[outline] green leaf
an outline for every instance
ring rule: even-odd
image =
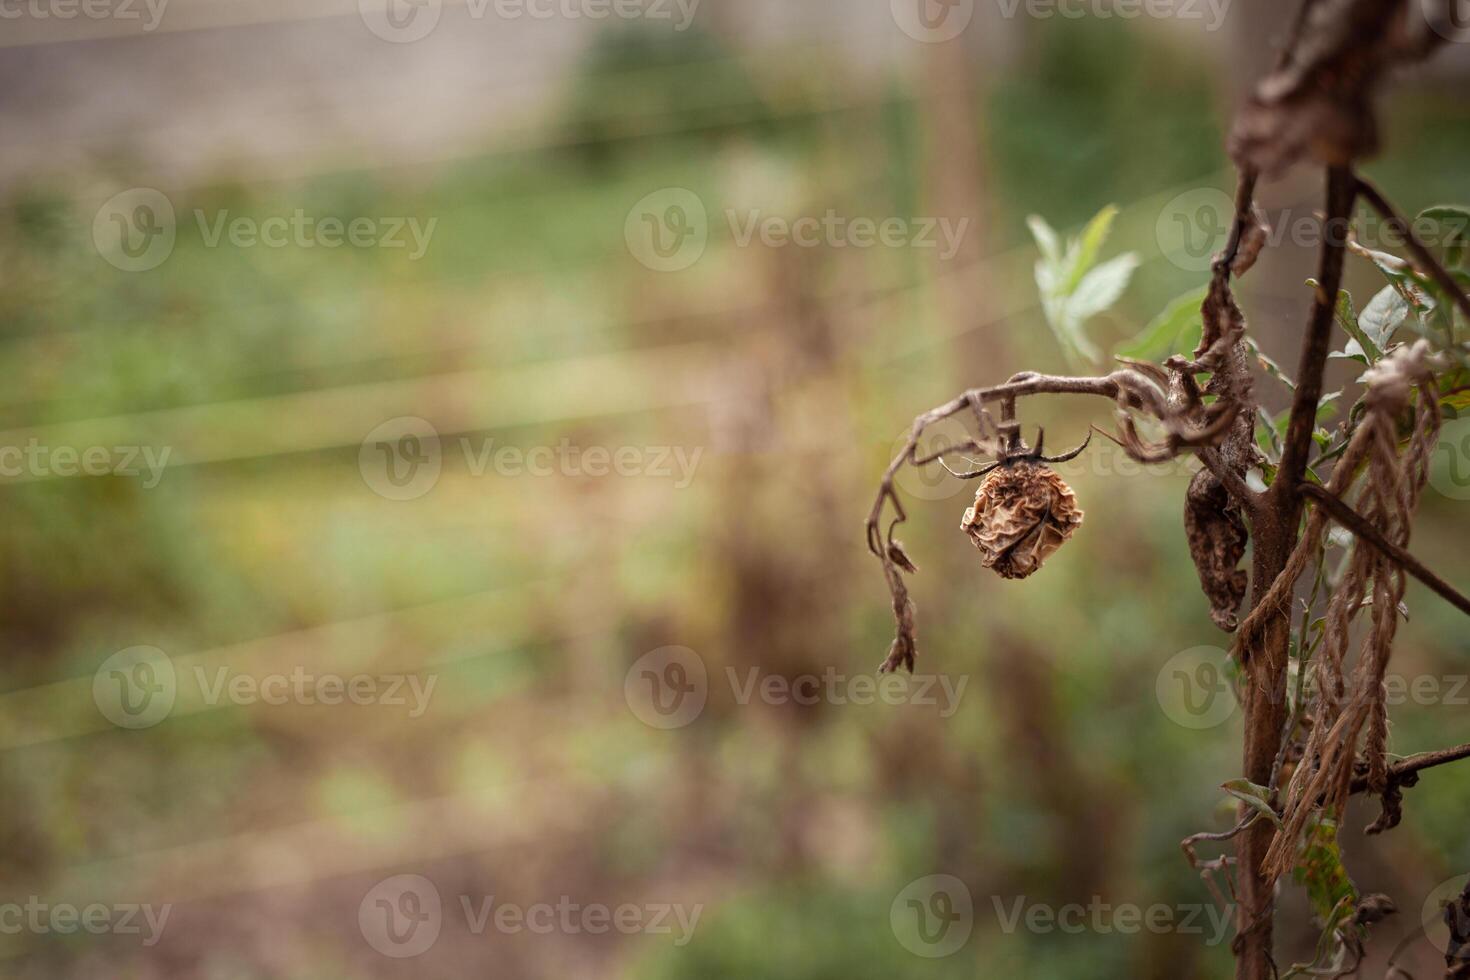
[[[1324,394],[1318,402],[1317,421],[1324,421],[1331,418],[1337,411],[1337,403],[1345,393],[1341,390]]]
[[[1382,351],[1377,343],[1365,333],[1361,326],[1359,316],[1355,313],[1351,295],[1345,290],[1339,290],[1335,312],[1335,317],[1338,323],[1349,335],[1351,339],[1349,345],[1340,353],[1345,357],[1362,360],[1366,363],[1373,364],[1382,358]],[[1310,278],[1307,283],[1315,289],[1319,286],[1316,280]]]
[[[1445,249],[1444,255],[1446,265],[1452,268],[1460,265],[1463,261],[1470,244],[1470,209],[1456,205],[1436,205],[1425,209],[1416,216],[1415,222],[1424,219],[1432,220],[1441,225],[1446,233],[1440,237]]]
[[[1280,365],[1260,350],[1254,339],[1247,337],[1246,342],[1249,348],[1265,371],[1271,376],[1279,381],[1289,389],[1295,391],[1295,384],[1284,372]]]
[[[1061,261],[1061,252],[1059,240],[1057,234],[1043,218],[1037,215],[1030,215],[1026,220],[1031,231],[1045,260],[1052,266],[1058,266]]]
[[[1259,424],[1257,431],[1257,443],[1272,462],[1279,461],[1283,449],[1282,432],[1277,423],[1263,407],[1257,406],[1257,413]],[[1289,417],[1289,413],[1284,413],[1283,417]]]
[[[1358,322],[1362,334],[1380,350],[1387,347],[1393,335],[1412,313],[1411,307],[1398,290],[1391,286],[1380,290],[1363,310]]]
[[[1434,314],[1436,304],[1432,297],[1433,284],[1419,275],[1407,261],[1388,253],[1366,248],[1350,240],[1349,248],[1355,253],[1372,261],[1422,318]]]
[[[1139,263],[1136,253],[1125,253],[1095,267],[1082,278],[1068,300],[1069,312],[1079,322],[1087,319],[1110,308],[1122,295]]]
[[[1244,778],[1238,778],[1222,784],[1222,789],[1268,819],[1280,829],[1282,822],[1269,801],[1271,795],[1269,790]]]
[[[1139,263],[1136,255],[1129,253],[1094,267],[1118,209],[1110,204],[1089,222],[1079,238],[1070,240],[1064,256],[1058,257],[1059,245],[1055,231],[1041,217],[1033,216],[1027,221],[1043,255],[1035,268],[1035,276],[1046,320],[1069,359],[1075,363],[1099,363],[1103,354],[1083,330],[1086,321],[1114,304],[1125,289]]]
[[[1117,353],[1122,356],[1140,360],[1158,361],[1172,354],[1192,351],[1198,344],[1198,337],[1202,332],[1201,308],[1208,291],[1208,286],[1202,286],[1176,298],[1135,337],[1119,348]]]
[[[1443,374],[1438,378],[1441,397],[1441,407],[1459,416],[1470,410],[1470,369],[1460,367]]]
[[[1110,233],[1114,220],[1119,212],[1117,205],[1109,204],[1096,214],[1085,227],[1079,239],[1070,244],[1066,262],[1068,269],[1066,292],[1070,293],[1079,288],[1082,279],[1095,263],[1102,247]]]
[[[1306,889],[1313,908],[1324,922],[1332,922],[1344,906],[1350,909],[1356,906],[1358,893],[1343,864],[1337,837],[1337,821],[1324,812],[1304,834],[1304,847],[1293,873],[1294,880]]]

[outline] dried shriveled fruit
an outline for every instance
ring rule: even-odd
[[[965,513],[961,526],[984,556],[982,562],[1006,579],[1023,579],[1034,573],[1081,525],[1083,517],[1071,489],[1054,470],[1044,464],[1032,462],[1016,462],[998,467],[988,475],[977,491],[974,505]]]

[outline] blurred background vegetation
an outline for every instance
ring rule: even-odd
[[[1068,370],[1037,304],[1028,214],[1071,231],[1109,202],[1122,207],[1108,251],[1135,250],[1143,262],[1121,302],[1088,329],[1109,350],[1203,278],[1167,261],[1154,230],[1163,203],[1189,189],[1231,186],[1221,149],[1223,120],[1277,26],[1271,5],[1239,3],[1219,36],[1108,17],[1021,23],[946,45],[917,44],[886,23],[881,58],[833,33],[752,29],[730,4],[710,0],[687,32],[632,25],[585,32],[518,119],[376,150],[338,137],[325,96],[301,126],[325,135],[254,154],[266,122],[248,114],[220,121],[219,158],[179,150],[234,63],[185,58],[153,68],[204,108],[108,129],[106,104],[130,90],[101,73],[56,94],[68,67],[238,45],[268,53],[294,30],[344,38],[382,76],[405,71],[399,102],[377,106],[388,127],[478,91],[415,87],[403,62],[434,50],[379,42],[355,18],[0,47],[3,77],[33,80],[0,93],[0,139],[12,161],[0,186],[0,444],[169,445],[174,457],[155,487],[125,476],[5,480],[0,528],[0,899],[175,903],[165,939],[150,949],[125,936],[0,935],[0,975],[28,978],[617,977],[1227,977],[1230,952],[1191,935],[1005,933],[991,901],[1200,904],[1208,894],[1179,855],[1181,837],[1232,823],[1218,784],[1237,775],[1239,717],[1204,731],[1175,725],[1154,694],[1160,668],[1179,650],[1228,643],[1210,624],[1180,528],[1185,470],[1139,472],[1102,446],[1068,472],[1088,521],[1036,579],[1006,584],[983,569],[957,525],[968,496],[958,483],[923,486],[904,537],[919,564],[921,668],[970,680],[952,717],[929,705],[739,704],[725,674],[870,674],[891,636],[887,594],[860,532],[878,477],[914,414],[1021,369]],[[162,725],[125,732],[98,715],[91,675],[113,653],[142,643],[186,664],[439,677],[431,708],[417,719],[392,706],[181,706]],[[475,935],[455,921],[422,958],[385,959],[358,933],[357,902],[376,881],[400,872],[429,876],[445,895],[702,904],[696,936]],[[431,494],[388,501],[365,486],[358,449],[372,427],[404,414],[430,419],[442,434],[517,446],[676,446],[704,450],[694,479],[478,476],[453,452]],[[1351,813],[1343,838],[1363,887],[1401,900],[1384,942],[1411,936],[1430,889],[1470,867],[1470,782],[1445,770],[1411,793],[1401,829],[1368,841],[1369,808]],[[1403,81],[1391,95],[1385,156],[1368,171],[1406,210],[1469,197],[1470,108],[1453,65]],[[738,246],[722,218],[725,208],[858,217],[970,216],[973,229],[952,261],[920,249]],[[384,249],[208,246],[191,223],[194,210],[254,218],[292,214],[438,219],[422,260]],[[173,254],[146,273],[116,270],[93,247],[92,218],[109,195],[134,186],[161,188],[181,218]],[[710,207],[710,245],[691,269],[661,274],[636,262],[623,238],[629,208],[661,187],[690,188]],[[623,700],[623,675],[640,656],[666,644],[697,650],[711,674],[708,707],[685,729],[644,726]],[[890,903],[913,879],[956,875],[975,897],[975,934],[953,957],[918,959],[889,929]],[[1262,347],[1288,365],[1307,306],[1313,249],[1286,244],[1269,252],[1242,292]],[[1395,672],[1452,679],[1470,673],[1470,642],[1452,610],[1413,583]],[[1470,582],[1465,502],[1427,493],[1414,549],[1452,581]],[[1464,701],[1399,708],[1392,749],[1403,754],[1470,739]],[[1028,407],[1054,447],[1078,442],[1107,406],[1054,400]],[[1287,889],[1281,944],[1303,956],[1316,938],[1304,900]],[[1272,205],[1310,214],[1319,190],[1294,179],[1272,188]],[[78,142],[39,125],[34,96],[77,119]]]

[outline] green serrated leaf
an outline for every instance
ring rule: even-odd
[[[1275,824],[1278,828],[1282,826],[1281,820],[1270,803],[1270,790],[1243,778],[1238,778],[1222,784],[1222,789]]]
[[[1201,309],[1209,287],[1199,287],[1176,298],[1135,337],[1116,350],[1119,355],[1140,360],[1158,361],[1172,354],[1192,351],[1198,344],[1197,335],[1203,331]],[[1188,342],[1189,336],[1196,336],[1193,343]]]

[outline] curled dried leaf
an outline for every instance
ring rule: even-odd
[[[961,526],[982,553],[984,565],[1007,579],[1023,579],[1037,571],[1046,559],[1064,544],[1082,523],[1083,513],[1077,506],[1074,493],[1055,471],[1040,463],[1020,462],[1000,467],[988,476],[977,491],[974,505],[966,511]]]
[[[1379,893],[1375,893],[1364,896],[1357,906],[1354,918],[1355,922],[1362,925],[1370,925],[1398,912],[1395,902],[1389,896]]]
[[[1255,212],[1243,232],[1238,250],[1231,267],[1231,274],[1237,279],[1245,275],[1254,265],[1268,241],[1270,229],[1259,212]]]
[[[1212,621],[1222,630],[1233,633],[1238,625],[1238,612],[1247,592],[1248,574],[1239,566],[1246,551],[1248,533],[1238,505],[1219,480],[1209,470],[1201,470],[1194,477],[1187,492],[1184,517],[1189,549],[1199,575],[1202,589],[1210,603]]]
[[[888,547],[888,554],[893,563],[906,572],[913,574],[918,572],[918,568],[907,553],[901,541],[890,540]]]

